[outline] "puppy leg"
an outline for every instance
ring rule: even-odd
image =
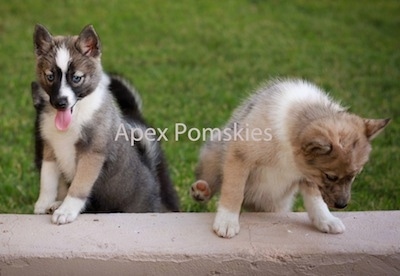
[[[208,142],[202,150],[200,156],[200,160],[197,166],[196,171],[196,177],[197,181],[192,184],[190,192],[192,198],[196,200],[196,201],[207,202],[214,194],[220,190],[221,186],[221,147],[210,144],[213,142]]]
[[[328,233],[336,234],[344,232],[345,226],[339,218],[333,216],[330,212],[327,205],[324,201],[318,188],[315,184],[305,181],[300,184],[300,190],[302,194],[304,201],[305,207],[308,213],[309,217],[316,228],[323,232]]]
[[[233,153],[227,152],[227,157],[223,165],[223,179],[221,191],[221,195],[216,216],[214,221],[213,228],[217,235],[221,237],[231,238],[240,232],[239,216],[244,196],[244,189],[249,173],[249,169],[242,159],[236,157]]]
[[[61,177],[59,181],[59,185],[58,189],[57,198],[58,201],[63,201],[66,196],[68,192],[68,184],[66,180],[62,177]]]
[[[40,192],[39,197],[35,204],[34,211],[35,214],[44,214],[49,213],[49,210],[56,200],[60,175],[61,174],[57,165],[55,161],[48,161],[44,160],[42,163],[40,178]]]
[[[55,210],[59,208],[62,203],[68,192],[68,186],[63,176],[61,176],[59,180],[58,190],[57,201],[56,201],[48,208],[47,213],[49,214],[53,214]]]
[[[65,224],[74,221],[83,208],[95,182],[99,175],[105,159],[103,155],[93,153],[91,154],[85,154],[80,157],[78,161],[76,174],[68,191],[67,195],[59,208],[53,212],[52,222],[56,224]]]

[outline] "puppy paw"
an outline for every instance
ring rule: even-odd
[[[62,202],[63,201],[57,201],[55,202],[46,210],[47,214],[52,214],[61,206]]]
[[[339,234],[344,232],[345,231],[345,227],[341,220],[338,218],[332,216],[331,218],[323,219],[316,219],[314,222],[314,224],[321,232],[333,234]]]
[[[56,202],[51,202],[38,200],[35,204],[34,209],[34,214],[51,214],[50,210],[51,208],[55,203]]]
[[[52,222],[59,225],[62,224],[66,224],[71,222],[75,220],[80,213],[85,204],[85,201],[81,199],[67,196],[64,201],[54,212],[52,216]]]
[[[207,201],[210,199],[211,195],[211,191],[207,182],[203,180],[199,180],[192,184],[190,193],[193,199],[194,199],[197,201]]]
[[[213,226],[213,229],[216,234],[221,237],[227,238],[231,238],[238,234],[240,230],[239,219],[239,214],[231,212],[223,208],[218,208],[218,211],[215,218]]]
[[[52,217],[52,222],[55,224],[59,225],[66,224],[72,222],[76,219],[77,215],[78,214],[66,213],[55,212]]]

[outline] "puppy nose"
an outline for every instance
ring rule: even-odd
[[[65,97],[59,97],[61,98],[56,99],[55,103],[55,107],[58,109],[66,109],[68,106],[68,99]]]
[[[342,209],[346,207],[348,205],[346,204],[348,203],[344,202],[338,201],[340,202],[335,202],[335,208],[340,209]]]

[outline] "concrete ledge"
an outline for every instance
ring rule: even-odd
[[[114,214],[82,215],[73,223],[61,226],[51,225],[49,216],[19,215],[0,215],[0,275],[207,275],[295,275],[333,274],[348,275],[400,275],[400,211],[386,211],[384,212],[350,212],[336,213],[343,221],[347,228],[345,233],[340,235],[331,235],[318,232],[311,226],[306,213],[275,214],[267,213],[242,213],[241,218],[241,231],[238,236],[230,240],[217,237],[210,228],[215,214],[205,213],[133,214]]]

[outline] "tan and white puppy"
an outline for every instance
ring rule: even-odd
[[[291,210],[295,194],[300,191],[303,197],[305,206],[312,223],[322,232],[333,233],[341,233],[346,229],[341,221],[330,213],[328,207],[340,209],[346,207],[349,202],[352,182],[368,160],[371,149],[370,141],[385,128],[391,119],[364,119],[347,111],[316,86],[304,80],[275,80],[261,88],[235,111],[225,128],[215,131],[201,150],[199,163],[196,172],[196,181],[191,188],[192,197],[199,201],[206,201],[217,192],[221,191],[217,214],[212,227],[218,236],[230,238],[239,233],[239,216],[242,205],[247,211],[286,212]]]

